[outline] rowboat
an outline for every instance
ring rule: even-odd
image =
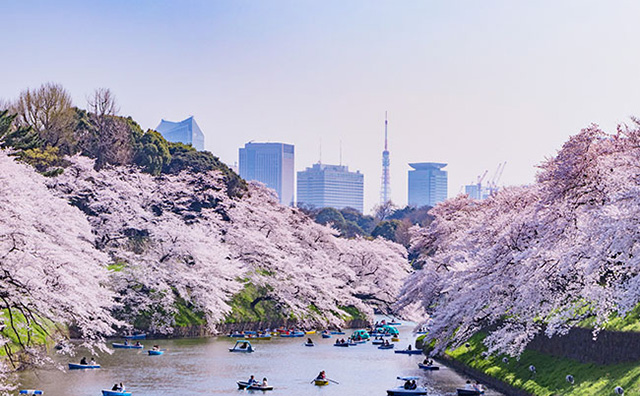
[[[233,348],[229,348],[230,353],[231,352],[238,352],[247,353],[254,352],[255,350],[252,346],[250,342],[245,340],[237,340]]]
[[[317,386],[324,386],[329,384],[329,380],[327,379],[318,379],[318,378],[314,380],[314,384]]]
[[[112,342],[112,346],[113,348],[128,349],[143,349],[144,346],[142,344],[138,345],[133,344],[113,343]]]
[[[21,390],[20,389],[19,394],[39,395],[43,395],[45,393],[41,390]]]
[[[131,396],[132,394],[131,392],[121,391],[116,391],[108,390],[102,389],[104,390],[101,390],[103,396]]]
[[[380,345],[384,344],[384,340],[380,339],[375,339],[373,340],[372,341],[372,345]]]
[[[390,326],[400,326],[403,324],[399,322],[388,322],[387,324]]]
[[[304,346],[311,347],[315,346],[315,345],[314,343],[310,343],[306,342],[308,343],[304,343]]]
[[[394,352],[398,354],[419,355],[418,354],[423,354],[422,350],[418,349],[414,349],[410,350],[406,349],[407,350],[395,350]]]
[[[387,395],[392,396],[420,395],[427,395],[427,389],[421,386],[417,386],[415,389],[407,389],[402,385],[395,388],[387,390]],[[413,376],[405,376],[403,377],[397,377],[397,379],[405,382],[410,381],[416,381],[421,379],[421,377]]]
[[[336,347],[347,347],[351,344],[344,342],[346,343],[334,343],[333,345]],[[357,344],[352,344],[355,345]]]
[[[439,368],[441,367],[430,364],[432,365],[426,365],[422,363],[418,363],[418,367],[424,370],[428,370],[433,371],[441,369]]]
[[[309,331],[305,331],[305,334],[316,334],[317,330],[311,330]]]
[[[95,364],[97,365],[83,364],[69,363],[68,365],[70,370],[77,369],[97,369],[101,367],[102,366]]]
[[[346,332],[338,331],[331,331],[330,333],[334,335],[344,335],[345,333]]]
[[[460,396],[478,396],[484,394],[484,392],[483,391],[471,390],[461,389],[457,389],[457,395]]]
[[[394,344],[384,344],[386,345],[382,345],[378,346],[378,349],[392,349],[394,348]]]
[[[322,338],[331,338],[331,334],[322,333]]]
[[[148,350],[148,354],[151,356],[160,355],[164,354],[164,351],[162,350]]]
[[[398,342],[401,340],[397,337],[392,337],[392,342]]]
[[[133,340],[145,339],[146,337],[146,333],[141,333],[137,334],[125,336],[122,338]]]
[[[255,390],[259,390],[266,391],[273,390],[273,386],[262,386],[260,382],[256,383],[249,384],[249,382],[245,381],[237,381],[238,388],[240,389]]]
[[[253,384],[245,388],[248,390],[255,390],[268,391],[273,390],[273,386],[263,386],[259,384]]]

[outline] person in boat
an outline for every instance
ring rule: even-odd
[[[129,345],[129,343],[128,339],[125,339],[124,341],[124,345]]]
[[[326,374],[324,370],[320,372],[316,378],[318,380],[325,380],[326,378]]]
[[[246,349],[248,345],[247,343],[241,343],[239,346],[240,349]]]
[[[385,340],[384,343],[385,346],[389,346],[390,344],[388,340]]]
[[[248,385],[256,384],[259,382],[255,379],[254,375],[251,375],[248,381],[247,380]]]
[[[478,381],[474,381],[476,382],[473,385],[473,389],[478,392],[481,393],[485,392],[484,391],[483,387]]]
[[[309,344],[313,344],[313,340],[312,342],[311,338],[308,338],[307,343]]]
[[[413,380],[411,381],[411,385],[410,389],[413,390],[417,389],[417,384],[415,380]]]
[[[464,389],[467,390],[473,391],[474,390],[470,380],[467,380],[465,385]]]
[[[116,385],[115,383],[111,390],[113,391],[117,391],[119,390],[119,386],[116,382]]]
[[[404,384],[403,388],[407,390],[411,389],[411,385],[412,385],[410,380],[406,380]]]
[[[410,345],[408,345],[407,350],[410,351],[412,350],[412,346]]]
[[[80,364],[82,365],[86,365],[88,364],[87,361],[86,357],[82,357],[81,361],[80,359]]]
[[[268,386],[267,378],[265,377],[264,377],[261,384],[261,388],[262,386],[263,388]]]
[[[157,351],[159,350],[159,345],[153,345],[152,350]]]
[[[92,357],[90,361],[90,365],[94,366],[97,365],[96,361],[94,357]]]
[[[141,346],[140,342],[138,341],[137,340],[135,346]]]

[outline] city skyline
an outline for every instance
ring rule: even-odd
[[[465,185],[504,161],[508,163],[501,180],[504,185],[532,184],[539,164],[557,152],[568,137],[595,122],[608,132],[640,112],[640,56],[628,50],[628,38],[640,35],[640,28],[632,18],[640,12],[640,4],[634,2],[548,1],[515,4],[509,1],[405,2],[368,1],[307,3],[303,2],[128,2],[120,0],[102,4],[63,0],[53,3],[31,0],[5,4],[6,21],[0,27],[8,53],[21,53],[21,58],[3,64],[0,99],[15,99],[21,91],[49,81],[62,84],[72,96],[76,106],[86,108],[86,98],[95,88],[108,87],[116,95],[122,115],[133,117],[144,128],[155,128],[160,118],[179,120],[194,114],[206,136],[205,148],[231,166],[237,161],[237,148],[249,140],[295,143],[299,160],[295,171],[317,161],[321,139],[324,163],[339,163],[341,140],[343,162],[367,175],[365,186],[365,213],[380,201],[380,151],[384,144],[384,111],[389,110],[389,145],[392,200],[401,207],[406,203],[408,163],[423,161],[449,162],[449,196],[457,195]],[[38,22],[26,30],[21,28],[27,19]]]

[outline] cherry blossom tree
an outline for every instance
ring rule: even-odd
[[[17,163],[6,152],[0,150],[0,310],[0,343],[8,357],[0,363],[0,393],[8,388],[3,384],[3,376],[11,369],[16,369],[35,362],[43,361],[42,351],[34,340],[37,332],[44,332],[52,339],[59,341],[66,336],[65,326],[72,326],[87,347],[100,346],[104,336],[112,333],[111,325],[116,324],[110,313],[113,306],[113,294],[107,287],[107,274],[104,266],[109,259],[106,255],[94,248],[91,227],[82,213],[62,199],[55,197],[45,185],[44,178],[27,165]]]
[[[621,128],[614,134],[607,134],[593,125],[567,141],[557,155],[542,164],[535,185],[508,188],[484,201],[474,201],[463,195],[445,202],[432,210],[435,220],[428,229],[412,229],[412,248],[417,250],[423,269],[413,275],[405,285],[397,307],[409,311],[419,305],[430,317],[431,329],[427,340],[437,340],[436,351],[462,343],[472,334],[482,329],[493,329],[485,340],[490,352],[504,352],[517,356],[535,335],[544,332],[548,335],[564,333],[587,317],[595,318],[596,331],[614,314],[623,315],[640,302],[638,251],[640,236],[637,220],[640,216],[640,144],[638,124]]]
[[[107,167],[97,172],[88,159],[77,155],[63,174],[50,180],[49,184],[58,194],[76,205],[87,214],[96,236],[96,246],[110,255],[113,264],[112,281],[123,307],[115,312],[119,318],[134,324],[136,318],[146,317],[150,331],[170,334],[175,326],[176,303],[180,301],[204,313],[211,330],[229,314],[231,298],[245,287],[252,286],[263,291],[260,299],[274,302],[284,317],[295,318],[300,325],[325,324],[342,325],[347,314],[341,307],[353,306],[365,314],[372,314],[372,307],[392,304],[408,271],[405,248],[387,241],[341,240],[331,228],[317,224],[297,209],[280,205],[272,191],[257,183],[250,184],[248,193],[241,197],[229,196],[220,172],[195,173],[184,171],[176,175],[154,176],[142,173],[133,167]]]

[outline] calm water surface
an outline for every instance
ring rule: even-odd
[[[396,354],[391,350],[379,350],[369,343],[354,347],[342,348],[331,346],[336,338],[324,339],[318,334],[309,336],[316,344],[315,348],[302,346],[306,338],[273,338],[269,341],[253,341],[256,351],[252,353],[231,353],[227,350],[235,344],[235,339],[225,337],[192,339],[142,340],[144,351],[117,349],[110,355],[101,355],[97,359],[102,368],[95,370],[76,370],[64,372],[52,369],[24,372],[21,376],[21,389],[43,389],[46,396],[101,396],[100,390],[111,387],[115,382],[123,382],[134,396],[240,395],[244,394],[302,396],[386,395],[386,390],[400,384],[395,378],[400,375],[418,375],[434,396],[455,395],[455,387],[462,387],[466,379],[446,367],[437,372],[424,372],[416,366],[425,356]],[[274,390],[270,392],[237,390],[236,380],[247,380],[252,373],[258,380],[267,377]],[[395,344],[403,350],[416,339],[411,334],[412,326],[400,326],[401,342]],[[321,370],[325,370],[328,377],[340,383],[319,387],[309,384]],[[163,356],[149,356],[146,349],[156,343],[167,350]],[[55,359],[66,365],[70,360],[62,356]],[[489,390],[486,395],[502,395]],[[78,356],[71,361],[80,361]]]

